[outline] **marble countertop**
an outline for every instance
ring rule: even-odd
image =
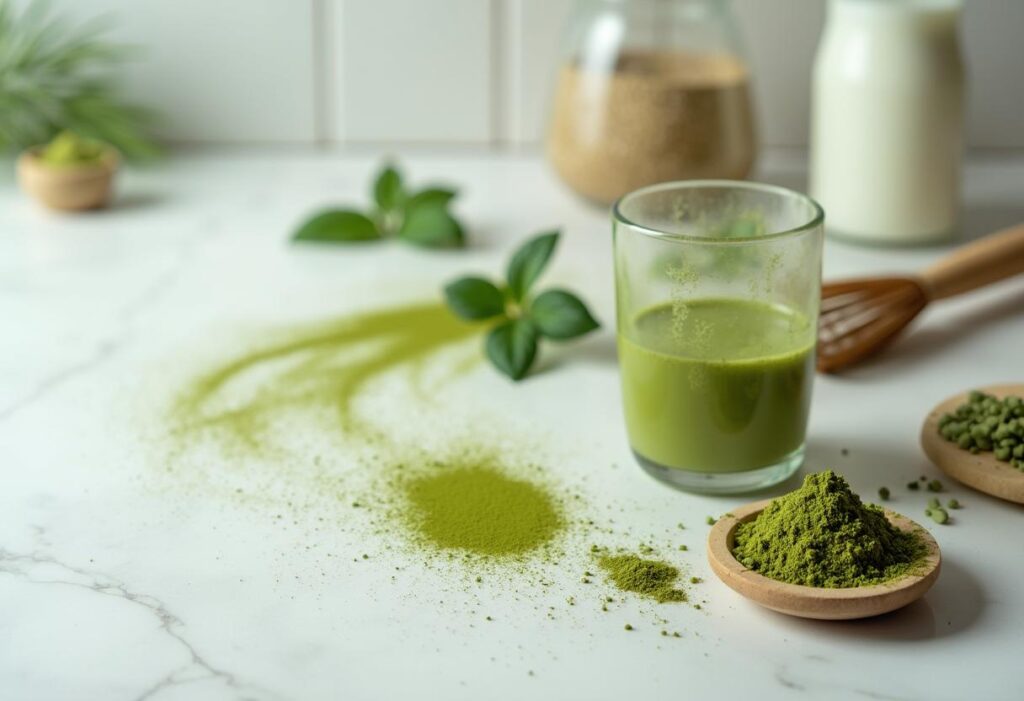
[[[423,253],[397,244],[324,250],[289,246],[287,234],[309,210],[331,201],[359,201],[379,154],[207,150],[181,153],[150,169],[126,173],[115,209],[78,216],[44,213],[19,194],[10,175],[0,181],[0,311],[6,322],[0,364],[0,695],[10,700],[90,699],[596,699],[657,698],[1024,699],[1019,660],[1024,640],[1024,562],[1020,542],[1021,508],[945,482],[964,507],[947,527],[929,524],[944,553],[943,574],[924,600],[890,616],[852,623],[817,623],[780,616],[743,600],[713,578],[704,556],[705,518],[746,500],[680,494],[649,479],[632,461],[622,427],[611,328],[614,308],[607,216],[571,198],[535,156],[413,152],[402,160],[414,182],[439,178],[463,188],[457,209],[471,227],[473,245],[465,252]],[[650,605],[627,598],[604,613],[597,602],[607,589],[579,582],[588,554],[568,553],[540,591],[509,574],[468,589],[458,573],[421,562],[345,509],[330,506],[330,486],[307,482],[296,466],[239,473],[262,498],[239,500],[217,488],[211,476],[239,467],[226,455],[196,464],[178,459],[160,438],[164,407],[178,384],[268,328],[328,318],[381,305],[435,297],[440,283],[467,271],[498,271],[505,255],[525,234],[563,226],[563,248],[546,279],[578,288],[605,322],[605,331],[545,357],[548,370],[515,387],[480,364],[427,412],[473,430],[475,419],[529,447],[539,461],[635,537],[687,543],[690,551],[665,553],[688,574],[705,579],[690,591],[703,607]],[[919,475],[938,476],[917,447],[918,425],[933,404],[960,389],[1023,378],[1024,279],[935,306],[884,357],[844,376],[817,378],[805,470],[835,467],[866,495],[887,484],[896,496],[891,506],[921,521],[925,497],[903,487]],[[994,156],[971,160],[966,173],[965,235],[972,236],[1024,219],[1024,158]],[[912,271],[942,255],[944,249],[878,250],[827,242],[825,275]],[[762,179],[798,187],[804,182],[801,154],[775,153],[764,159]],[[379,389],[382,414],[414,426],[424,410],[387,400],[388,384]],[[661,627],[682,633],[679,639],[659,636]]]

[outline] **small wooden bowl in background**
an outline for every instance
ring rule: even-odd
[[[938,577],[941,559],[938,544],[928,532],[906,517],[887,510],[885,514],[891,524],[904,531],[917,529],[928,551],[920,571],[889,582],[868,586],[845,588],[824,588],[790,584],[765,577],[745,567],[732,554],[735,530],[740,523],[754,519],[771,501],[765,500],[740,507],[716,522],[708,537],[708,558],[713,571],[727,586],[760,605],[793,616],[825,620],[843,620],[864,618],[891,612],[909,604],[924,595]]]
[[[98,162],[67,165],[51,165],[41,160],[42,147],[34,147],[22,152],[17,163],[18,178],[21,188],[49,208],[64,211],[79,211],[105,207],[110,201],[113,190],[113,181],[120,164],[120,157],[116,150],[108,147]]]
[[[998,460],[991,450],[973,454],[948,441],[939,434],[938,424],[943,415],[953,412],[959,405],[968,401],[969,392],[965,392],[940,402],[929,414],[922,427],[920,441],[924,451],[931,461],[949,476],[972,488],[996,497],[1024,505],[1024,471],[1015,468],[1008,462]],[[1007,396],[1024,396],[1024,384],[1001,384],[984,387],[980,390],[1001,399]]]

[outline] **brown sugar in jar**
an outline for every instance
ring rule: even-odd
[[[687,179],[743,179],[749,174],[755,160],[756,140],[747,69],[741,60],[728,54],[698,54],[680,51],[652,51],[630,50],[617,56],[613,70],[593,68],[574,61],[562,67],[555,92],[554,107],[547,143],[547,154],[557,173],[573,190],[590,200],[606,204],[635,189],[658,182]]]

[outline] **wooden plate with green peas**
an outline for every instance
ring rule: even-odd
[[[812,587],[787,583],[766,577],[744,566],[732,555],[735,531],[739,524],[756,518],[771,500],[764,500],[737,508],[716,522],[708,537],[708,558],[713,571],[726,585],[747,598],[767,608],[793,616],[824,620],[845,620],[872,617],[899,609],[922,597],[934,583],[939,574],[941,559],[938,544],[926,530],[908,518],[886,509],[885,514],[890,523],[904,531],[917,531],[926,548],[921,567],[903,577],[879,584],[845,588]]]
[[[1010,461],[1001,459],[989,447],[998,450],[1020,442],[1019,426],[1024,427],[1024,417],[1014,418],[1014,425],[1007,429],[1004,421],[978,426],[976,438],[963,440],[980,452],[973,453],[941,435],[940,424],[945,416],[971,400],[971,392],[965,392],[949,398],[936,406],[924,421],[920,439],[923,450],[932,462],[949,476],[970,487],[993,496],[1024,505],[1024,469],[1017,468]],[[1024,384],[1002,384],[980,388],[978,391],[1001,400],[1011,397],[1024,397]],[[970,433],[971,427],[961,422],[947,433],[957,439],[957,433]],[[1012,449],[1000,452],[1013,458]],[[1000,445],[1004,440],[1008,445]]]

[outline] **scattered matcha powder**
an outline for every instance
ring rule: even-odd
[[[686,591],[674,587],[680,574],[679,570],[666,562],[648,559],[632,554],[620,554],[618,555],[605,555],[599,558],[598,562],[613,584],[620,590],[635,593],[662,603],[687,601]]]
[[[902,531],[889,523],[880,507],[863,503],[851,490],[845,479],[831,470],[806,476],[802,488],[774,500],[753,520],[737,526],[733,553],[742,564],[763,575],[783,582],[817,587],[840,588],[870,585],[898,578],[914,571],[927,551],[917,532]]]
[[[277,340],[235,358],[196,378],[175,400],[168,413],[173,433],[184,444],[195,444],[200,437],[211,437],[233,452],[264,455],[270,452],[273,420],[290,412],[314,410],[321,416],[333,416],[346,438],[367,438],[368,429],[354,415],[355,398],[371,382],[403,365],[419,372],[430,357],[446,347],[476,335],[480,329],[457,320],[441,303],[428,303],[365,312],[276,334]],[[233,389],[254,377],[260,377],[259,390],[239,399]],[[358,354],[368,343],[374,346],[373,354]],[[454,367],[451,377],[467,368]]]
[[[332,427],[347,440],[376,446],[389,453],[395,448],[355,408],[355,400],[372,380],[400,368],[410,371],[415,382],[434,353],[477,334],[476,328],[457,322],[441,304],[423,304],[368,312],[276,334],[276,339],[224,363],[190,383],[176,399],[169,414],[173,435],[183,447],[196,444],[201,437],[214,440],[228,455],[251,454],[263,457],[278,455],[274,427],[277,419],[299,411],[335,420]],[[417,462],[412,468],[389,473],[386,492],[346,502],[384,518],[376,522],[385,531],[397,523],[407,528],[415,545],[442,551],[464,551],[465,557],[482,557],[489,561],[519,559],[547,547],[569,527],[560,498],[542,482],[525,479],[519,469],[506,469],[501,460],[457,459]],[[675,587],[680,572],[668,563],[635,555],[609,555],[595,544],[589,548],[616,587],[662,602],[687,601],[686,591]],[[462,363],[446,375],[448,379],[469,368]],[[653,555],[653,547],[641,544],[641,555]],[[371,355],[359,353],[368,343],[375,349]],[[259,377],[257,392],[246,390]],[[588,570],[582,580],[586,584],[593,575]],[[313,466],[323,470],[318,456]]]

